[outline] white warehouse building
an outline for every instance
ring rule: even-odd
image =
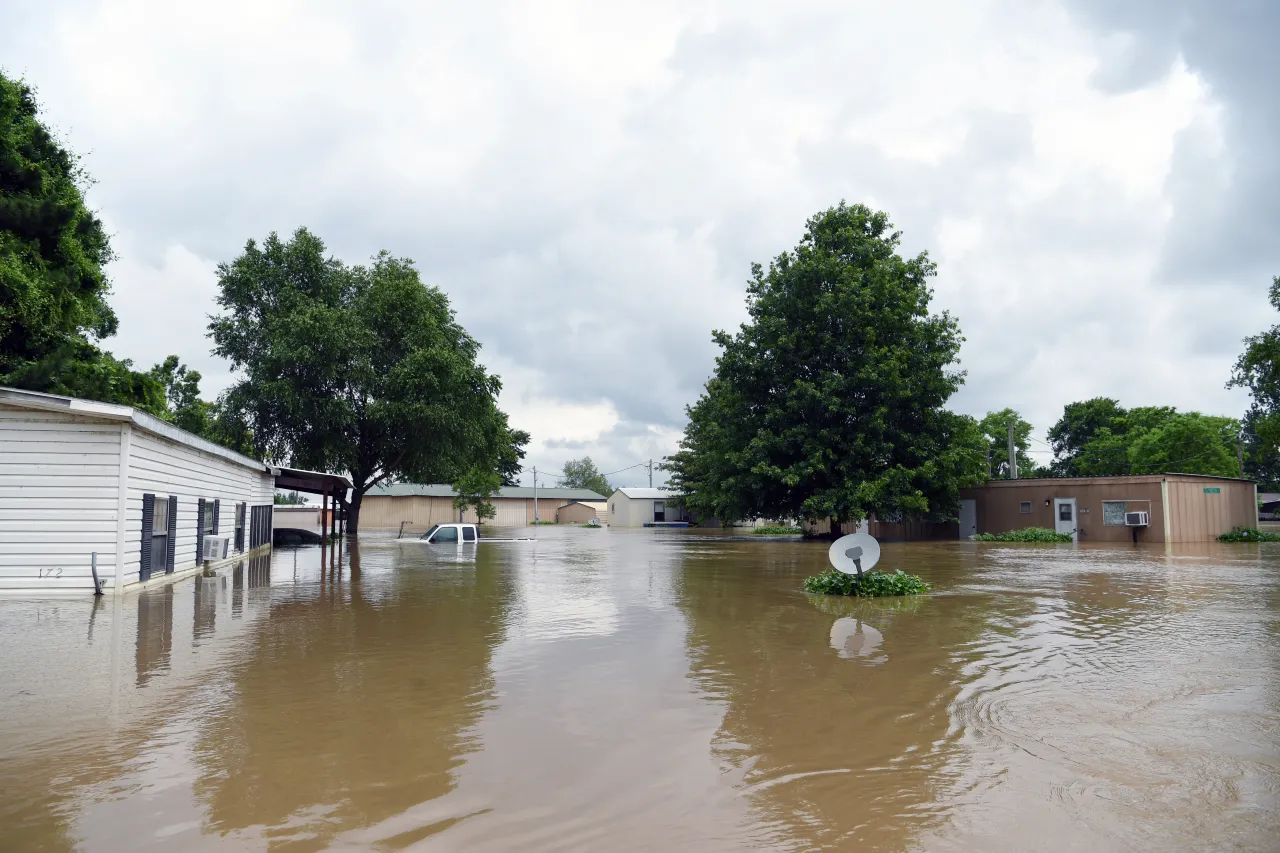
[[[615,490],[608,500],[608,522],[611,527],[642,527],[648,524],[687,521],[688,517],[679,504],[677,494],[658,488],[638,488],[628,487]]]
[[[270,544],[276,469],[199,437],[130,407],[0,387],[0,591],[93,591],[92,554],[104,589],[117,592],[142,582],[199,568],[206,534],[230,537],[229,557]]]

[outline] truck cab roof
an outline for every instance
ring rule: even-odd
[[[462,523],[445,523],[435,525],[419,538],[429,543],[473,543],[479,540],[476,524]]]

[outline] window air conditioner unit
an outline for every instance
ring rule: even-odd
[[[1145,527],[1149,526],[1149,513],[1145,511],[1139,511],[1137,512],[1126,512],[1125,517],[1125,525],[1132,527]]]
[[[203,548],[202,561],[218,561],[227,559],[229,552],[230,537],[219,535],[205,535],[203,539]]]

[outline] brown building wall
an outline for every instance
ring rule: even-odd
[[[1082,542],[1133,542],[1133,528],[1104,524],[1102,502],[1122,500],[1129,503],[1128,511],[1145,510],[1150,513],[1150,527],[1138,530],[1138,542],[1166,542],[1166,529],[1171,542],[1208,542],[1237,525],[1255,526],[1254,483],[1239,480],[1171,475],[1124,477],[994,481],[977,488],[961,490],[960,498],[976,500],[978,532],[1000,533],[1027,527],[1055,528],[1053,498],[1075,498],[1077,506],[1077,524]],[[1169,524],[1165,524],[1164,488],[1167,484],[1170,505]],[[1020,506],[1023,501],[1031,502],[1030,513],[1022,513]],[[1221,490],[1206,494],[1205,488]]]
[[[1150,513],[1150,527],[1138,531],[1138,542],[1164,542],[1164,531],[1161,521],[1163,509],[1160,477],[1119,477],[1114,478],[1073,478],[1005,481],[994,481],[977,488],[960,490],[961,499],[973,499],[976,503],[978,533],[1001,533],[1029,527],[1055,528],[1054,498],[1072,498],[1076,500],[1079,540],[1083,542],[1133,542],[1133,529],[1122,526],[1104,525],[1102,501],[1125,501],[1130,503],[1129,511],[1145,510]],[[1022,513],[1022,502],[1030,502],[1030,513]]]

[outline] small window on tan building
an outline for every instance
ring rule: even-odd
[[[1127,510],[1128,501],[1102,501],[1103,517],[1103,522],[1104,526],[1125,526],[1125,517]]]
[[[1020,514],[1030,514],[1032,510],[1032,502],[1028,501],[1021,501],[1020,504]]]

